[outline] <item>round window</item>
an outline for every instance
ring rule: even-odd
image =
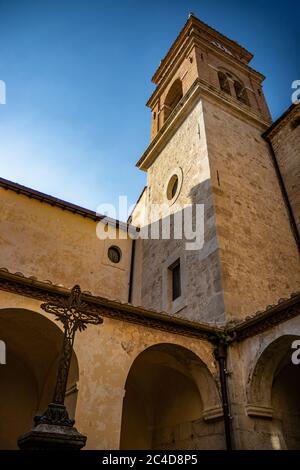
[[[166,197],[170,206],[174,204],[178,197],[180,193],[182,187],[183,179],[183,173],[181,168],[179,167],[173,169],[169,176],[169,177],[166,181],[165,191]]]
[[[113,263],[119,263],[121,259],[121,251],[118,247],[114,246],[110,246],[108,250],[108,256],[109,260]]]
[[[178,177],[175,173],[170,179],[167,188],[167,197],[169,201],[173,199],[175,196],[177,192],[178,186]]]

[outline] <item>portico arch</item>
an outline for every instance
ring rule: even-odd
[[[278,449],[300,449],[300,404],[299,400],[300,392],[300,366],[294,365],[291,359],[293,351],[292,344],[295,340],[299,340],[300,336],[288,334],[283,335],[276,339],[267,346],[259,356],[249,376],[247,387],[248,415],[252,416],[272,419],[269,430],[270,431],[271,447]]]
[[[259,355],[256,359],[254,366],[250,372],[249,375],[247,387],[247,401],[252,404],[269,407],[272,407],[272,387],[273,381],[278,372],[287,364],[292,361],[291,360],[292,351],[291,346],[294,340],[300,339],[300,336],[292,335],[283,335],[271,342]]]
[[[6,345],[6,364],[0,366],[0,449],[17,449],[17,438],[22,434],[30,430],[33,424],[33,417],[44,412],[48,404],[52,399],[56,377],[58,361],[63,339],[63,332],[56,324],[37,312],[24,309],[1,309],[0,314],[0,336]],[[77,396],[76,384],[79,376],[77,359],[75,353],[73,353],[66,397],[66,403],[70,416],[74,416]]]
[[[120,448],[125,449],[155,449],[222,448],[224,443],[222,435],[223,431],[223,423],[219,421],[222,416],[222,409],[218,389],[215,381],[207,367],[196,354],[184,347],[175,344],[161,343],[152,346],[140,353],[131,366],[126,382],[123,409]],[[213,435],[219,425],[219,437]],[[215,423],[214,432],[210,425],[211,419]]]

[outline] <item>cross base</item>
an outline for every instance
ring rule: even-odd
[[[34,419],[35,427],[39,424],[45,424],[63,426],[73,427],[75,420],[70,419],[65,405],[57,403],[50,403],[47,408],[43,415],[39,416],[35,416]]]
[[[77,431],[77,429],[73,427],[74,421],[69,418],[65,405],[50,403],[45,413],[41,416],[36,416],[34,419],[35,424],[32,430],[22,435],[18,440],[18,445],[20,449],[25,450],[79,450],[85,446],[87,437]]]

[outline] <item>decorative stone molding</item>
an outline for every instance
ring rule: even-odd
[[[245,339],[259,334],[267,330],[296,316],[300,315],[300,293],[294,293],[287,299],[280,299],[276,305],[271,305],[267,306],[266,311],[258,312],[254,315],[248,317],[243,321],[234,325],[230,325],[230,328],[226,328],[229,334],[236,334],[235,338],[237,341],[241,341]]]
[[[207,422],[219,419],[223,419],[224,415],[223,410],[221,406],[218,406],[216,407],[204,410],[203,413],[203,420]]]
[[[261,418],[272,419],[274,411],[272,407],[265,406],[263,405],[247,404],[246,407],[246,412],[249,417],[256,417]]]
[[[109,300],[104,298],[95,296],[88,292],[82,292],[82,299],[87,305],[90,313],[99,313],[104,317],[126,322],[132,323],[155,329],[185,336],[192,337],[209,341],[218,329],[216,327],[208,325],[173,317],[163,312],[158,312],[131,305]],[[71,291],[66,287],[54,285],[50,282],[40,281],[33,277],[28,278],[21,274],[13,274],[4,269],[0,269],[0,289],[9,292],[45,302],[57,302],[59,299],[68,297]]]
[[[165,188],[165,192],[169,206],[172,206],[176,201],[177,200],[181,190],[183,181],[183,172],[181,167],[176,167],[170,172],[166,181]],[[172,180],[172,178],[177,178],[177,188],[175,193],[173,197],[169,198],[168,195],[169,190],[169,186]]]
[[[300,314],[300,293],[292,294],[289,299],[280,299],[277,305],[268,306],[265,312],[257,312],[254,316],[246,318],[244,322],[236,323],[232,322],[224,327],[218,327],[207,324],[187,320],[169,315],[164,312],[157,312],[128,304],[124,304],[93,295],[89,292],[83,292],[82,298],[89,306],[91,312],[97,312],[106,317],[137,324],[185,336],[203,339],[213,343],[222,335],[228,336],[235,341],[241,341],[247,338],[261,333]],[[53,302],[62,297],[68,296],[70,291],[67,287],[55,285],[50,281],[39,281],[34,276],[26,277],[21,273],[11,273],[5,268],[0,268],[0,290],[6,291],[45,302]]]
[[[249,66],[249,62],[253,58],[253,54],[248,51],[236,42],[229,39],[202,21],[195,17],[191,16],[172,45],[167,54],[161,61],[158,68],[152,77],[152,81],[160,88],[163,84],[164,78],[175,64],[179,62],[183,55],[188,55],[190,47],[196,44],[224,58],[233,65],[249,72],[255,76],[260,78],[264,78],[264,76]],[[230,55],[209,42],[208,38],[215,38],[213,39],[227,48],[231,53]],[[150,97],[149,102],[155,99],[157,88]]]
[[[282,114],[267,130],[263,135],[267,140],[271,141],[275,135],[276,134],[284,127],[290,123],[298,114],[300,109],[300,105],[292,104],[287,110],[287,111]]]

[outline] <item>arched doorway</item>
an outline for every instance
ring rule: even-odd
[[[219,404],[219,397],[217,388],[213,378],[203,362],[191,351],[183,347],[172,344],[159,344],[151,347],[142,352],[135,360],[128,375],[125,388],[126,390],[123,407],[120,449],[186,449],[223,448],[223,422],[214,423],[213,428],[203,420],[204,408],[210,409]],[[218,432],[222,439],[215,438]]]
[[[23,309],[2,309],[0,313],[0,336],[6,345],[6,364],[0,366],[0,449],[17,449],[17,438],[22,434],[30,430],[33,424],[33,417],[44,412],[48,404],[52,399],[60,350],[62,345],[63,334],[59,327],[42,315],[35,312]],[[73,353],[66,397],[66,403],[70,416],[74,416],[77,396],[76,382],[78,381],[78,363],[75,355]]]
[[[269,448],[278,449],[300,450],[300,365],[294,365],[291,359],[293,351],[292,344],[295,340],[299,340],[300,336],[290,335],[285,335],[278,338],[266,347],[258,359],[252,374],[248,396],[248,400],[255,405],[270,410],[272,418],[269,422],[269,431],[270,437]]]

